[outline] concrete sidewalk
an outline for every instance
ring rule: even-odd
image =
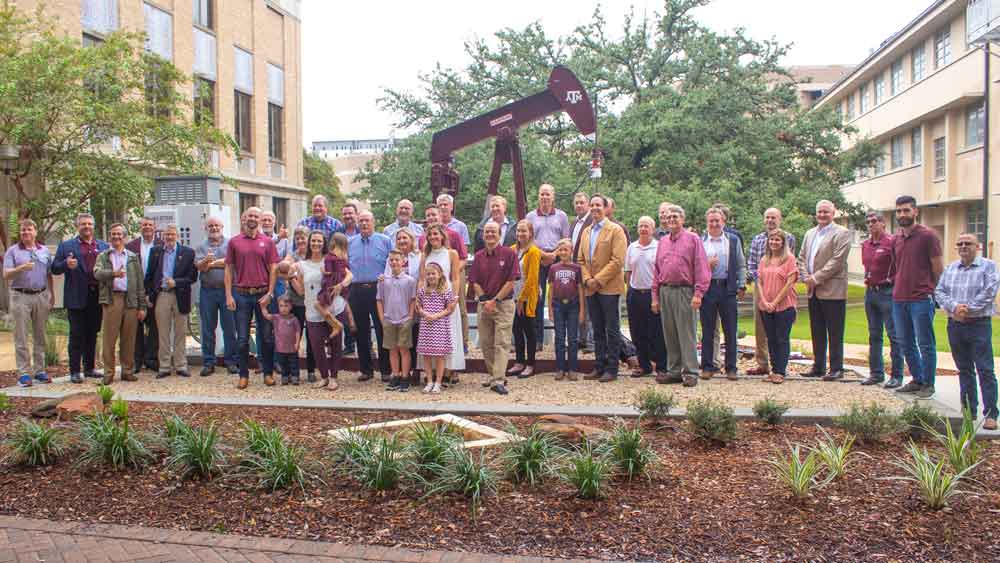
[[[521,563],[551,561],[575,561],[504,556],[464,552],[422,551],[374,546],[254,537],[82,522],[61,522],[4,516],[0,516],[0,562],[66,562],[91,563],[119,561],[170,562],[346,562],[356,563],[380,561],[423,563],[452,562],[488,563]]]

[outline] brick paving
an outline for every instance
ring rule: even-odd
[[[0,562],[37,563],[43,562],[90,563],[133,562],[151,563],[168,562],[250,562],[254,563],[283,562],[359,563],[377,561],[424,563],[455,562],[490,563],[523,563],[561,560],[513,557],[462,552],[418,551],[385,547],[271,538],[263,538],[82,522],[65,522],[0,516]]]

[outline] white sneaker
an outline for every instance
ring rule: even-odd
[[[430,392],[432,394],[440,394],[442,390],[442,389],[440,384],[434,384]]]
[[[426,394],[433,392],[434,387],[435,387],[432,383],[428,383],[423,389],[422,392]]]

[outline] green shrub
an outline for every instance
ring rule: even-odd
[[[220,435],[215,423],[209,423],[206,427],[189,428],[177,433],[174,439],[169,443],[170,455],[167,459],[167,466],[180,472],[183,479],[192,476],[210,479],[220,471],[221,466],[226,462],[219,445]]]
[[[285,437],[279,428],[273,427],[265,427],[253,420],[247,419],[241,423],[244,429],[245,447],[247,457],[254,456],[266,456],[269,451],[280,448],[285,442]]]
[[[978,462],[957,473],[949,473],[945,468],[945,459],[935,462],[925,448],[919,448],[911,441],[908,446],[910,459],[896,458],[892,463],[903,470],[907,475],[887,478],[897,480],[908,481],[916,484],[926,505],[933,510],[938,510],[946,506],[951,498],[968,492],[958,488],[969,472],[977,466]]]
[[[455,434],[448,425],[440,425],[420,423],[414,426],[410,434],[411,440],[407,446],[408,452],[421,473],[428,475],[437,475],[443,468],[446,463],[446,456],[452,447],[462,442],[462,437]],[[357,436],[349,436],[347,440],[341,442],[345,449],[343,455],[349,458],[352,454],[348,451],[357,444]]]
[[[27,419],[20,419],[3,443],[4,448],[7,452],[4,458],[4,462],[19,465],[34,466],[47,465],[53,462],[66,451],[64,436],[61,430],[48,425],[42,425]]]
[[[461,446],[452,447],[446,456],[447,460],[443,470],[427,494],[431,494],[452,492],[461,494],[469,500],[471,514],[473,519],[477,518],[482,499],[488,496],[495,495],[498,490],[498,477],[497,473],[486,460],[482,451],[476,454]]]
[[[753,408],[754,415],[760,420],[768,425],[775,426],[781,423],[784,415],[790,408],[789,404],[777,401],[773,398],[767,397],[754,403]]]
[[[836,479],[844,474],[850,461],[851,450],[856,437],[850,434],[846,436],[843,443],[837,444],[826,430],[818,426],[819,429],[823,435],[823,439],[817,440],[816,445],[812,449],[818,456],[827,469],[829,479]]]
[[[828,475],[825,479],[820,479],[819,474],[822,468],[821,461],[816,451],[809,452],[803,460],[801,444],[789,444],[789,451],[787,455],[779,455],[766,461],[773,469],[780,482],[788,488],[794,498],[801,499],[807,497],[814,488],[820,488],[829,483],[832,477]]]
[[[191,426],[186,420],[175,414],[169,414],[164,420],[163,426],[164,430],[163,438],[168,447],[175,440],[182,435],[191,432]]]
[[[140,468],[150,461],[152,455],[142,439],[129,426],[126,407],[126,417],[120,418],[114,414],[97,413],[91,416],[81,417],[80,428],[80,442],[84,450],[76,461],[79,466],[93,466],[104,464],[118,470],[128,467]]]
[[[508,443],[501,457],[506,475],[515,482],[526,482],[533,487],[547,475],[553,473],[553,464],[560,451],[553,434],[542,431],[536,426],[532,426],[526,436],[519,436],[514,428],[509,431],[518,438]]]
[[[251,455],[243,460],[244,471],[249,471],[255,476],[257,487],[274,491],[291,487],[296,485],[304,492],[307,475],[305,465],[305,449],[289,444],[283,439],[276,444],[272,443],[258,455]]]
[[[114,396],[114,390],[109,386],[101,384],[97,388],[97,394],[101,397],[102,403],[106,406],[110,404]]]
[[[608,440],[602,443],[599,447],[601,451],[629,481],[637,476],[649,477],[649,467],[657,461],[658,457],[649,444],[644,441],[641,429],[638,424],[630,428],[621,420],[615,427]]]
[[[564,480],[571,484],[575,489],[579,497],[587,499],[595,499],[602,498],[606,495],[605,488],[612,474],[612,466],[608,459],[593,448],[588,440],[584,445],[576,449],[568,456],[561,474]]]
[[[376,491],[385,491],[394,489],[399,485],[402,478],[408,474],[404,446],[397,436],[380,435],[370,441],[368,446],[358,450],[355,457],[347,467],[347,473],[352,476],[366,488]]]
[[[654,422],[658,422],[668,417],[670,410],[676,406],[676,402],[672,394],[662,392],[654,388],[646,388],[638,393],[633,404],[640,414],[640,417],[653,420]]]
[[[905,430],[905,425],[897,415],[889,411],[885,406],[873,402],[867,405],[856,402],[851,404],[847,413],[834,418],[834,424],[846,430],[855,436],[863,443],[869,444],[879,442],[894,434]]]
[[[8,396],[4,393],[0,393],[0,412],[5,412],[12,409],[13,406]]]
[[[737,423],[733,409],[715,399],[709,398],[696,398],[689,402],[687,408],[687,419],[692,432],[698,438],[723,444],[729,443],[736,438]]]
[[[963,421],[959,433],[955,434],[952,424],[941,418],[940,423],[945,429],[944,433],[929,426],[924,428],[945,448],[950,466],[957,472],[963,472],[977,465],[981,456],[981,447],[976,441],[976,433],[979,427],[973,419],[968,409],[963,409]]]
[[[129,407],[127,401],[121,398],[119,398],[110,402],[108,409],[111,416],[121,422],[127,423],[129,415]]]
[[[935,410],[922,401],[914,401],[901,411],[899,417],[902,423],[908,428],[909,432],[913,435],[924,433],[926,428],[938,429],[941,424],[941,419]]]

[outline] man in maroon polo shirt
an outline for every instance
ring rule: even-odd
[[[261,209],[252,206],[244,212],[242,219],[245,228],[242,233],[230,239],[226,253],[224,281],[228,308],[236,313],[237,340],[239,359],[239,389],[246,389],[249,382],[249,330],[252,317],[256,319],[257,337],[260,341],[260,359],[265,385],[272,387],[275,383],[273,376],[274,364],[274,341],[271,322],[262,315],[262,308],[266,308],[272,299],[277,276],[277,264],[279,260],[275,243],[270,237],[259,231]]]
[[[891,389],[902,386],[902,373],[903,367],[902,346],[895,329],[892,310],[893,281],[891,275],[894,237],[886,232],[884,218],[881,213],[873,211],[867,214],[866,223],[870,237],[862,243],[862,261],[865,273],[865,309],[869,330],[869,361],[870,375],[860,385],[877,385],[885,380],[884,362],[882,351],[884,338],[883,326],[890,339],[891,373],[889,381],[884,387]]]
[[[513,283],[521,277],[516,253],[512,248],[500,245],[500,225],[492,220],[483,225],[482,233],[485,247],[476,252],[469,278],[478,301],[477,312],[479,343],[486,364],[487,372],[482,383],[498,394],[506,395],[506,372],[512,333],[512,325],[515,306],[512,297]]]
[[[895,327],[902,345],[902,352],[912,377],[912,381],[897,389],[899,393],[914,393],[919,400],[933,398],[936,368],[936,342],[933,326],[936,305],[933,299],[934,290],[943,270],[942,249],[940,239],[933,230],[918,223],[919,210],[914,197],[906,195],[897,198],[895,211],[900,233],[894,237],[893,304],[893,315]]]

